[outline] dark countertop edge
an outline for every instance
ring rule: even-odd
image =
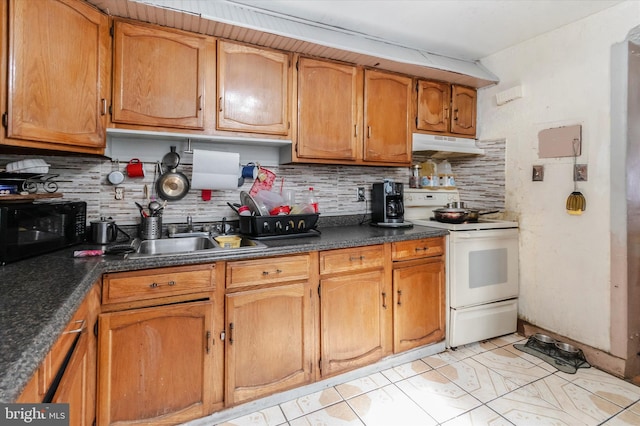
[[[185,256],[160,256],[149,258],[125,259],[121,256],[108,255],[101,258],[93,257],[73,260],[95,264],[87,272],[71,294],[54,314],[48,318],[41,318],[42,327],[32,341],[27,343],[18,360],[8,365],[0,366],[2,371],[0,381],[0,403],[11,403],[18,397],[57,339],[92,287],[103,274],[109,272],[118,272],[223,261],[270,257],[289,254],[373,245],[383,243],[436,237],[448,235],[448,230],[421,226],[410,228],[379,228],[363,225],[327,227],[321,230],[321,235],[304,238],[261,241],[268,247],[265,249],[227,255],[218,251],[201,255]],[[73,251],[85,248],[76,246],[47,256],[64,257],[72,257]],[[344,231],[354,234],[362,233],[362,238],[346,238]]]

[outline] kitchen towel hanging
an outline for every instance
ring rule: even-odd
[[[240,158],[239,153],[213,151],[193,149],[193,168],[191,185],[193,189],[201,189],[224,190],[237,189],[238,185]]]

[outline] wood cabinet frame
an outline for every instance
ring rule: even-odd
[[[192,33],[127,20],[115,19],[114,24],[112,122],[161,127],[192,129],[204,129],[205,104],[207,85],[214,92],[215,86],[206,84],[205,79],[206,74],[208,37]],[[151,47],[150,51],[145,57],[138,46]],[[164,57],[163,48],[172,55]]]
[[[386,71],[373,70],[351,64],[296,55],[296,68],[294,72],[298,97],[292,104],[298,104],[297,119],[298,131],[291,155],[292,162],[303,162],[334,164],[391,166],[410,166],[412,155],[412,120],[414,108],[413,78]],[[310,125],[308,121],[316,119],[319,124]],[[335,123],[342,119],[347,123]]]
[[[223,406],[224,345],[222,339],[224,316],[224,261],[220,263],[161,268],[146,270],[110,273],[103,276],[105,291],[99,325],[99,351],[98,424],[138,424],[146,420],[155,423],[178,423],[204,416]],[[139,371],[138,379],[129,382],[130,386],[125,393],[142,392],[155,379],[161,380],[167,391],[179,394],[176,405],[166,400],[162,407],[154,406],[169,396],[155,388],[148,391],[157,396],[157,400],[150,400],[141,407],[139,400],[132,400],[130,404],[114,401],[114,379],[116,372],[127,367],[131,371],[149,365]],[[181,355],[189,357],[189,361],[179,366],[185,371],[177,376],[170,365],[174,361],[185,362]],[[161,347],[139,348],[135,339],[142,336],[147,345],[162,343]],[[171,318],[183,324],[184,328],[166,327]],[[125,352],[113,352],[124,342],[131,347]],[[149,418],[118,418],[124,416],[145,416]],[[181,376],[195,378],[185,383]],[[151,378],[142,373],[161,375]]]
[[[317,284],[317,251],[305,254],[250,260],[231,261],[227,263],[227,277],[225,337],[225,388],[225,405],[230,406],[313,382],[316,378],[318,305]]]
[[[417,80],[416,87],[417,94],[415,127],[414,131],[466,137],[475,137],[476,127],[477,93],[475,89],[446,82],[425,80]]]
[[[63,0],[36,2],[11,0],[6,11],[9,23],[8,49],[9,58],[6,64],[8,88],[3,119],[7,128],[2,144],[11,146],[97,154],[102,154],[106,143],[107,107],[109,101],[111,60],[110,55],[109,18],[93,7],[80,0]],[[46,13],[46,19],[56,20],[55,26],[30,25],[30,21],[24,17],[28,12],[34,20]],[[54,31],[41,38],[46,40],[59,38],[60,43],[48,45],[40,41],[38,31]],[[84,25],[72,25],[80,21]],[[77,51],[82,46],[85,51]],[[85,30],[88,34],[80,36]]]
[[[291,53],[219,39],[217,45],[217,130],[268,134],[288,136],[291,128],[291,116],[290,95],[292,83]],[[245,62],[243,67],[234,65],[237,56]],[[243,84],[242,88],[233,86],[234,83]],[[247,94],[254,90],[253,99]],[[252,88],[247,80],[257,85]],[[261,104],[254,105],[255,101]]]

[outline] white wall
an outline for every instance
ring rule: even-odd
[[[479,139],[507,138],[506,183],[506,208],[518,216],[521,228],[520,259],[520,317],[538,326],[606,351],[610,349],[611,299],[610,254],[610,62],[611,46],[624,40],[629,30],[640,23],[640,2],[628,1],[582,20],[482,59],[482,63],[500,78],[500,84],[479,91]],[[572,170],[573,158],[539,159],[537,133],[543,129],[574,124],[582,124],[583,151],[577,162],[588,164],[588,182],[578,182],[578,187],[586,196],[587,208],[582,216],[572,216],[565,212],[565,199],[573,191]],[[495,94],[520,84],[524,91],[524,97],[497,107]],[[544,182],[531,182],[533,164],[544,165]]]

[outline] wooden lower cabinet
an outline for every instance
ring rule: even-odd
[[[213,337],[214,302],[210,300],[195,301],[106,313],[99,317],[99,369],[98,422],[100,426],[115,424],[175,424],[210,414],[213,401],[213,385],[214,345],[220,345]]]
[[[394,354],[421,346],[442,341],[445,337],[446,296],[445,291],[444,238],[430,238],[421,240],[407,241],[392,244],[393,272],[393,316]]]
[[[45,402],[69,404],[69,426],[89,426],[94,424],[96,411],[96,338],[93,331],[100,307],[100,288],[97,284],[91,290],[72,319],[16,402],[23,403],[34,403]],[[70,353],[70,358],[65,362]],[[56,386],[57,376],[59,381]]]
[[[373,363],[385,356],[391,351],[391,295],[383,264],[385,256],[383,246],[373,246],[322,252],[320,256],[320,293],[321,375],[325,377]],[[345,268],[345,262],[351,264],[350,268]]]
[[[231,405],[309,383],[313,380],[314,323],[311,286],[308,281],[238,292],[226,295],[226,404]]]
[[[73,354],[68,365],[68,369],[51,401],[53,403],[69,403],[70,410],[69,415],[69,425],[88,426],[94,424],[95,414],[96,378],[96,362],[95,339],[88,336],[93,334],[92,330],[87,333],[83,333],[80,337],[77,343]],[[90,340],[93,340],[93,345],[90,344]]]
[[[445,295],[444,262],[439,258],[408,262],[393,269],[393,295],[394,353],[405,351],[417,347],[441,341],[445,336]]]
[[[71,425],[97,425],[158,424],[177,424],[208,415],[214,411],[311,383],[317,380],[374,363],[386,356],[443,340],[445,335],[444,237],[424,239],[274,257],[165,268],[104,274],[102,288],[96,285],[68,326],[87,318],[71,350],[68,334],[63,334],[16,402],[42,402],[65,353],[74,352],[50,401],[70,403]],[[96,318],[98,322],[97,345],[93,331]]]

